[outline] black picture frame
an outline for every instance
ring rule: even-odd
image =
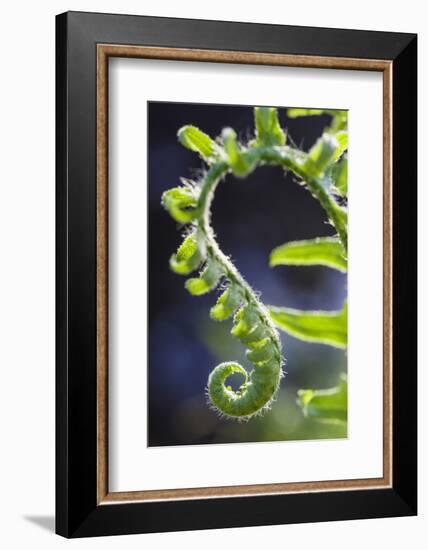
[[[56,17],[56,383],[56,532],[65,537],[77,537],[341,520],[415,515],[417,511],[417,337],[416,254],[417,188],[417,35],[410,34],[149,17],[73,12],[67,12]],[[306,492],[252,496],[99,504],[97,496],[97,315],[96,285],[97,263],[96,249],[97,97],[97,44],[143,45],[157,47],[249,52],[390,61],[392,68],[392,293],[392,484],[389,488]]]

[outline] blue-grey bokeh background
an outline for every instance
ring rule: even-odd
[[[184,288],[184,278],[171,272],[168,266],[169,257],[182,242],[181,231],[160,204],[162,191],[180,184],[179,177],[195,178],[204,166],[198,156],[177,143],[176,131],[185,124],[194,124],[214,137],[226,126],[232,126],[243,140],[253,135],[253,107],[150,102],[148,106],[149,134],[149,378],[149,446],[287,440],[346,437],[346,427],[326,425],[304,417],[296,403],[296,392],[300,387],[323,388],[337,384],[339,372],[346,370],[346,358],[344,352],[328,346],[304,343],[282,333],[287,376],[283,379],[277,401],[269,412],[244,424],[219,418],[206,404],[205,389],[209,373],[220,361],[235,360],[247,365],[242,346],[230,336],[231,322],[215,323],[209,319],[209,309],[215,303],[217,292],[201,297],[191,297]],[[212,222],[222,249],[230,255],[249,283],[261,293],[264,303],[305,309],[340,309],[346,294],[346,276],[325,267],[268,267],[269,251],[287,241],[334,234],[319,204],[290,174],[285,176],[280,167],[260,167],[244,181],[229,176],[217,189],[212,212]],[[282,126],[288,129],[290,138],[300,147],[307,150],[330,122],[329,116],[288,119],[284,108],[279,108],[279,115]]]

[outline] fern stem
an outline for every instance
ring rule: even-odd
[[[258,311],[263,322],[270,330],[274,336],[276,344],[277,357],[280,361],[281,353],[281,343],[275,326],[266,307],[260,302],[255,292],[240,273],[229,257],[225,255],[217,243],[213,229],[211,225],[211,206],[216,188],[222,178],[228,172],[229,168],[227,162],[219,161],[213,165],[206,173],[200,184],[201,188],[198,204],[198,210],[197,225],[198,229],[203,235],[207,248],[209,254],[217,260],[224,270],[226,278],[240,287],[247,302],[255,307]]]

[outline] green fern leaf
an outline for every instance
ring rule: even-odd
[[[324,422],[331,423],[346,423],[347,419],[348,400],[347,381],[346,375],[343,374],[337,386],[326,389],[302,389],[298,391],[298,397],[297,401],[301,408],[305,416]]]
[[[343,309],[339,311],[309,311],[271,306],[267,306],[272,319],[278,328],[292,336],[307,342],[320,343],[344,349],[347,345],[347,307],[345,302]]]
[[[339,239],[332,237],[322,237],[309,240],[289,242],[275,248],[270,254],[269,263],[270,267],[281,265],[309,266],[316,265],[323,265],[343,272],[347,272],[347,261],[344,255],[343,247]]]
[[[208,161],[215,155],[216,149],[215,142],[206,134],[196,127],[191,125],[186,125],[179,129],[177,136],[180,143],[187,148],[200,154],[203,159]]]

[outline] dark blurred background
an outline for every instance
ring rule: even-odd
[[[205,390],[209,373],[220,361],[235,360],[248,367],[242,346],[230,336],[231,322],[215,323],[209,319],[209,310],[219,295],[216,291],[201,297],[191,297],[184,288],[185,278],[169,271],[169,259],[182,241],[181,231],[160,204],[162,192],[181,183],[179,177],[196,178],[204,166],[199,157],[179,144],[176,137],[178,129],[185,124],[193,124],[215,138],[226,125],[233,127],[241,139],[246,140],[254,134],[253,107],[239,106],[150,102],[148,106],[149,210],[149,371],[148,421],[149,446],[311,439],[346,437],[346,426],[330,425],[304,418],[296,402],[296,393],[299,388],[325,388],[337,384],[339,372],[346,370],[346,353],[329,346],[305,343],[281,333],[287,375],[282,381],[277,400],[269,412],[246,423],[222,419],[206,405]],[[248,282],[261,293],[263,303],[305,309],[340,309],[346,294],[346,275],[324,267],[268,267],[268,256],[273,248],[288,241],[330,235],[334,233],[317,201],[289,174],[285,176],[280,167],[260,167],[244,181],[230,175],[219,185],[213,205],[212,223],[222,250],[231,257]],[[288,130],[289,139],[302,149],[308,150],[330,122],[330,116],[322,116],[288,119],[285,108],[278,108],[281,125]]]

